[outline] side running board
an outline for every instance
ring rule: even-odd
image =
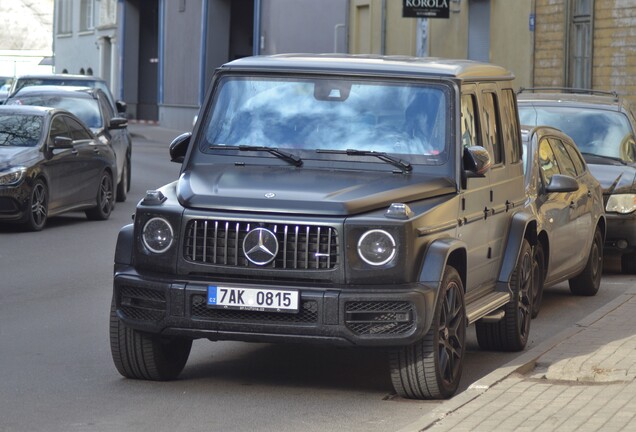
[[[471,324],[482,318],[492,321],[497,321],[504,317],[504,311],[500,309],[511,300],[511,295],[507,292],[499,292],[495,291],[474,301],[466,306],[468,323]]]

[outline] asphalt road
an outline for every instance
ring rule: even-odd
[[[52,218],[41,233],[24,233],[11,226],[0,226],[0,431],[153,431],[332,431],[388,431],[401,429],[435,407],[440,402],[403,400],[392,396],[385,352],[324,347],[196,341],[189,361],[179,380],[166,383],[145,382],[123,379],[114,368],[110,355],[108,335],[108,319],[112,282],[113,253],[118,229],[130,221],[136,203],[146,191],[177,178],[179,166],[169,162],[167,145],[136,138],[134,142],[132,189],[126,203],[119,203],[108,222],[91,222],[81,213]],[[611,273],[605,275],[599,294],[591,298],[573,297],[564,284],[545,292],[542,312],[532,325],[530,347],[537,344],[577,321],[625,291],[627,277]],[[478,349],[471,326],[469,349],[460,391],[519,354],[486,352]]]

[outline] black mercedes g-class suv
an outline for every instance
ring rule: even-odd
[[[444,398],[456,392],[461,376],[468,324],[475,323],[480,346],[487,349],[522,350],[528,338],[532,301],[532,245],[536,243],[536,221],[526,212],[521,142],[512,73],[498,66],[468,61],[394,57],[321,55],[283,55],[240,59],[218,68],[193,133],[177,137],[170,147],[171,160],[183,164],[178,180],[148,193],[137,206],[133,224],[121,228],[116,247],[110,330],[112,356],[119,373],[128,378],[166,380],[175,378],[185,366],[193,339],[269,342],[312,342],[388,348],[391,379],[398,395],[410,398]]]

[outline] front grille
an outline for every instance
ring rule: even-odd
[[[253,322],[270,322],[305,323],[309,324],[318,322],[318,305],[316,301],[310,300],[301,301],[301,306],[297,314],[289,313],[263,312],[232,310],[216,308],[207,308],[204,296],[194,295],[191,300],[191,317],[195,319],[199,319],[215,321],[230,321]]]
[[[127,286],[123,286],[120,290],[120,309],[125,318],[143,321],[158,321],[164,318],[166,313],[166,300],[164,292],[145,288]]]
[[[415,323],[413,319],[413,307],[411,303],[403,301],[357,301],[353,302],[346,302],[345,307],[345,321],[347,328],[357,335],[385,335],[406,334],[413,330]]]
[[[187,225],[184,242],[184,258],[188,261],[196,263],[220,265],[226,266],[308,270],[326,270],[335,268],[338,264],[339,256],[339,244],[337,231],[331,227],[308,225],[297,225],[253,222],[198,219],[190,221]],[[245,256],[243,249],[243,242],[247,233],[256,228],[264,228],[275,234],[278,242],[278,252],[273,261],[264,265],[257,265],[250,262]]]

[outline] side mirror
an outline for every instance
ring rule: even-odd
[[[573,178],[569,176],[560,174],[556,174],[552,176],[550,183],[546,187],[546,192],[551,193],[574,192],[578,190],[579,188],[578,182]]]
[[[119,100],[118,100],[115,102],[117,110],[120,113],[126,113],[127,109],[127,105],[126,102]]]
[[[193,133],[187,132],[176,137],[172,142],[169,147],[169,151],[171,158],[172,162],[182,163],[183,162],[189,146],[192,134]]]
[[[127,127],[128,125],[128,121],[126,118],[122,117],[114,117],[110,119],[109,124],[109,129],[122,129]]]
[[[471,146],[464,148],[463,159],[464,169],[466,173],[467,177],[483,177],[490,168],[492,164],[489,153],[484,147],[478,146]]]
[[[73,148],[73,141],[70,137],[62,136],[57,136],[53,139],[53,143],[52,148],[55,149],[68,149]]]

